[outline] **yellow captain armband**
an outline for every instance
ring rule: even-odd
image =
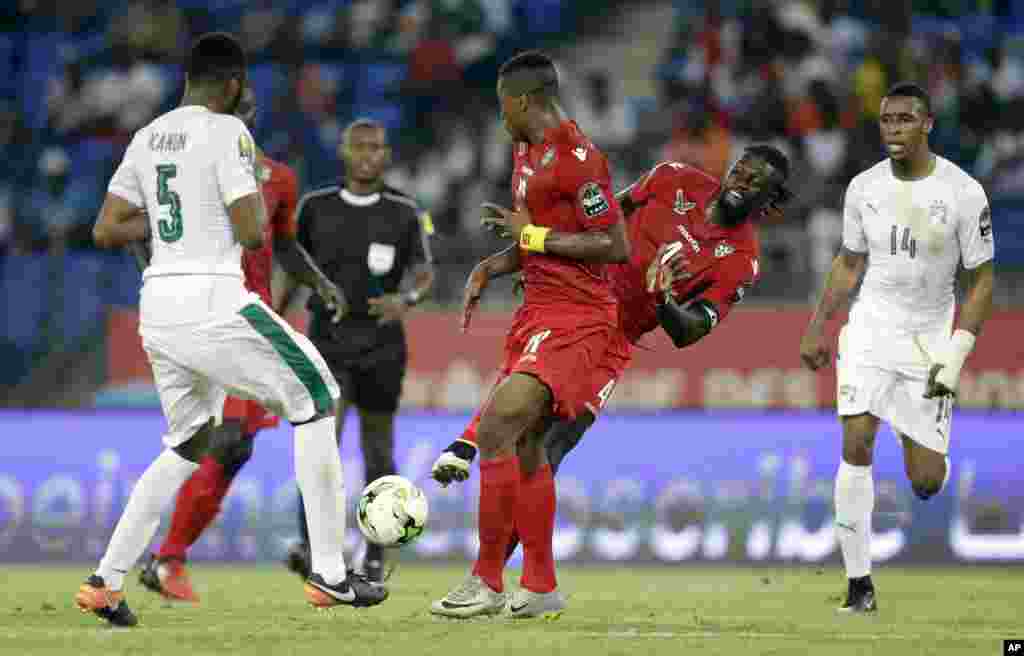
[[[527,224],[522,230],[520,236],[520,247],[528,251],[541,253],[545,252],[545,243],[547,235],[550,231],[550,228],[541,227],[531,224]]]

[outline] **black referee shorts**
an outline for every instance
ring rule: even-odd
[[[398,410],[406,370],[407,356],[405,345],[390,345],[356,356],[337,352],[337,343],[324,343],[311,340],[323,356],[341,389],[342,398],[348,403],[367,412],[393,414]]]

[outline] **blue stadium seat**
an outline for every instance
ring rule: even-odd
[[[257,105],[264,108],[268,108],[272,106],[274,100],[280,95],[287,92],[286,85],[286,78],[283,68],[277,64],[266,63],[254,65],[249,68],[248,77],[254,93]]]
[[[381,102],[370,104],[361,104],[354,107],[354,115],[361,118],[363,117],[373,119],[382,123],[387,130],[392,132],[401,128],[403,124],[403,109],[400,103],[394,102]]]
[[[61,61],[60,51],[66,40],[65,35],[55,32],[29,34],[26,39],[21,88],[21,98],[27,124],[34,129],[43,129],[47,122],[46,99],[47,83],[60,73]]]
[[[8,255],[0,260],[0,297],[6,310],[3,314],[2,329],[3,338],[12,343],[21,351],[32,351],[40,344],[42,335],[42,326],[50,296],[48,276],[49,272],[49,258],[44,255]]]
[[[975,14],[962,17],[959,21],[959,30],[962,36],[962,44],[965,52],[978,56],[984,56],[987,50],[995,46],[1001,34],[1000,26],[996,17],[990,14]]]
[[[360,104],[377,103],[384,100],[398,96],[407,72],[407,65],[404,61],[390,60],[379,60],[363,64],[360,68],[355,91],[355,103]]]
[[[996,237],[996,261],[999,266],[1018,267],[1024,267],[1024,232],[1018,227],[1024,224],[1024,196],[1017,197],[995,196],[991,201],[994,230]]]
[[[74,177],[87,177],[104,176],[115,157],[117,149],[111,140],[92,138],[80,141],[68,147],[68,153],[71,160],[71,172]]]
[[[16,59],[17,47],[17,39],[9,34],[0,34],[0,97],[7,98],[17,98],[19,78]]]
[[[522,22],[519,28],[520,33],[535,36],[543,36],[561,33],[566,27],[564,23],[565,14],[563,7],[564,3],[560,0],[520,0],[516,3]]]
[[[137,307],[139,300],[139,295],[141,284],[141,276],[133,259],[123,253],[104,254],[103,271],[103,283],[101,289],[103,303],[108,306],[123,307]]]
[[[64,289],[60,328],[60,332],[65,344],[72,347],[91,335],[105,322],[106,311],[102,293],[104,274],[104,258],[102,254],[86,253],[75,253],[64,256]]]

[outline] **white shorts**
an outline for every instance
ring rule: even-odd
[[[944,454],[949,452],[953,398],[924,399],[928,369],[922,357],[920,366],[908,365],[906,358],[895,359],[889,364],[869,355],[871,349],[861,348],[852,341],[845,327],[840,334],[837,365],[837,407],[839,416],[852,416],[867,413],[888,423],[894,431],[929,449]],[[934,338],[922,341],[927,344],[934,344]],[[909,345],[899,344],[900,349]]]
[[[253,294],[249,302],[238,312],[207,323],[181,326],[143,326],[140,330],[144,347],[148,355],[168,427],[163,440],[170,449],[184,443],[212,418],[219,422],[226,394],[257,401],[271,412],[294,423],[306,421],[321,413],[330,412],[339,396],[339,388],[322,357],[306,336],[296,331]]]

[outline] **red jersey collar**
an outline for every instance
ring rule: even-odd
[[[561,122],[558,126],[546,129],[544,133],[544,144],[570,143],[581,134],[578,126],[575,121],[567,119]]]

